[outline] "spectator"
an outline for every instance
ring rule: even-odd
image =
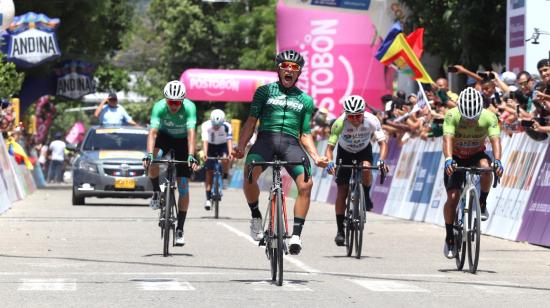
[[[124,108],[118,104],[117,96],[115,92],[110,92],[107,99],[103,100],[94,112],[94,116],[99,119],[100,125],[105,126],[117,126],[129,124],[137,127],[137,123],[133,121],[132,117],[128,114]],[[107,105],[104,104],[107,103]]]
[[[437,94],[438,95],[442,102],[442,103],[446,105],[446,107],[451,108],[456,107],[456,102],[458,99],[458,95],[455,93],[449,90],[448,82],[446,78],[441,77],[436,80]]]
[[[48,167],[47,169],[48,158],[47,160],[48,154],[48,146],[45,141],[45,143],[43,144],[38,144],[36,147],[37,151],[39,154],[38,161],[40,165],[42,172],[47,175]]]
[[[62,132],[56,132],[54,137],[54,141],[51,142],[49,146],[50,157],[49,168],[47,178],[48,183],[54,182],[58,183],[63,182],[63,169],[65,157],[65,149],[66,145],[64,141],[62,141]]]

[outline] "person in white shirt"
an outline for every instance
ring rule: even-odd
[[[51,156],[47,178],[48,183],[54,182],[58,183],[63,182],[63,171],[65,156],[64,150],[65,152],[66,143],[61,140],[63,136],[61,132],[57,132],[54,137],[54,141],[50,142],[49,149]]]
[[[207,160],[206,157],[227,157],[231,160],[232,142],[232,129],[230,124],[225,121],[225,114],[221,109],[216,109],[211,112],[210,119],[201,125],[201,136],[203,144],[202,159],[206,161],[205,164],[206,171],[205,182],[206,193],[205,210],[210,210],[211,204],[211,198],[212,180],[214,172],[215,162],[214,160]],[[229,166],[229,161],[223,160],[223,167],[224,177],[225,179]]]

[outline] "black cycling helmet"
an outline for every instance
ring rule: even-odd
[[[301,67],[303,67],[305,63],[304,59],[300,54],[300,53],[294,50],[287,50],[280,52],[275,58],[277,65],[283,62],[292,62],[297,64]]]

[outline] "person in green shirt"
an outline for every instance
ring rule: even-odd
[[[174,80],[167,83],[164,89],[164,98],[155,103],[152,109],[150,124],[150,129],[147,141],[147,155],[144,159],[143,164],[145,168],[149,167],[149,177],[152,183],[154,192],[150,205],[155,211],[160,205],[159,165],[149,165],[152,159],[157,156],[160,150],[165,154],[173,149],[176,160],[188,161],[192,168],[196,168],[197,163],[194,157],[195,149],[196,108],[193,102],[185,98],[186,91],[184,83]],[[176,235],[176,245],[182,247],[185,243],[183,232],[183,228],[189,205],[188,181],[191,171],[189,165],[176,165],[176,173],[179,193]]]
[[[312,98],[295,86],[305,62],[303,57],[297,52],[293,50],[286,50],[276,55],[277,70],[279,81],[262,86],[257,89],[254,95],[250,110],[250,114],[244,125],[238,145],[233,152],[234,158],[242,158],[247,144],[255,130],[257,121],[260,121],[257,138],[246,158],[246,163],[253,161],[272,161],[275,154],[279,160],[298,161],[307,156],[304,149],[309,153],[317,166],[325,167],[328,162],[327,158],[319,155],[315,146],[310,129],[310,121],[314,106]],[[312,180],[304,182],[304,166],[296,166],[287,170],[297,184],[298,194],[294,208],[294,217],[293,232],[289,242],[289,253],[298,254],[302,249],[301,235],[304,222],[309,208],[312,185]],[[253,179],[252,184],[245,180],[243,188],[252,215],[250,230],[252,238],[257,241],[263,239],[262,222],[262,217],[258,207],[259,191],[257,180],[263,170],[260,166],[253,169]],[[244,174],[249,174],[247,165]]]
[[[496,115],[492,112],[483,108],[483,98],[481,93],[473,88],[469,87],[462,91],[458,99],[457,106],[449,110],[445,115],[443,126],[443,153],[445,157],[445,170],[444,181],[447,193],[447,198],[444,208],[444,217],[446,229],[446,236],[444,248],[444,255],[451,259],[455,257],[453,230],[454,217],[460,197],[462,184],[466,178],[464,172],[455,172],[455,166],[466,167],[476,166],[486,168],[493,167],[496,171],[497,176],[501,176],[503,172],[503,166],[500,160],[501,156],[500,129]],[[492,175],[488,173],[481,173],[480,178],[480,196],[481,220],[486,221],[489,216],[486,203],[492,181]],[[485,153],[485,142],[488,137],[491,143],[494,161]]]

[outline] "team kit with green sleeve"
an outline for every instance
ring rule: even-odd
[[[299,138],[301,134],[310,134],[310,122],[314,106],[312,98],[295,86],[285,89],[279,82],[275,82],[259,87],[256,91],[254,95],[250,110],[250,116],[260,120],[258,131],[259,135],[256,142],[252,147],[246,158],[246,164],[254,161],[272,161],[275,154],[279,160],[294,161],[298,161],[307,156],[299,142]],[[286,169],[294,179],[305,171],[302,165]]]
[[[487,159],[490,163],[492,160],[490,156],[485,152],[486,148],[485,144],[487,137],[491,137],[500,136],[500,129],[496,115],[489,110],[483,109],[478,119],[474,121],[463,120],[461,115],[457,107],[448,110],[445,116],[443,127],[443,135],[450,135],[454,137],[453,146],[453,158],[459,166],[466,167],[478,166],[480,159]],[[444,175],[444,182],[447,189],[460,189],[465,176],[463,172],[455,172],[449,177],[446,172]]]
[[[155,148],[160,148],[165,154],[171,149],[175,150],[175,160],[187,160],[188,156],[188,150],[187,131],[196,127],[196,108],[194,103],[188,99],[184,99],[182,107],[175,113],[171,113],[165,99],[161,99],[153,106],[150,123],[151,128],[158,129],[158,134],[155,143]],[[180,164],[176,166],[177,177],[190,177],[190,171],[188,167]]]

